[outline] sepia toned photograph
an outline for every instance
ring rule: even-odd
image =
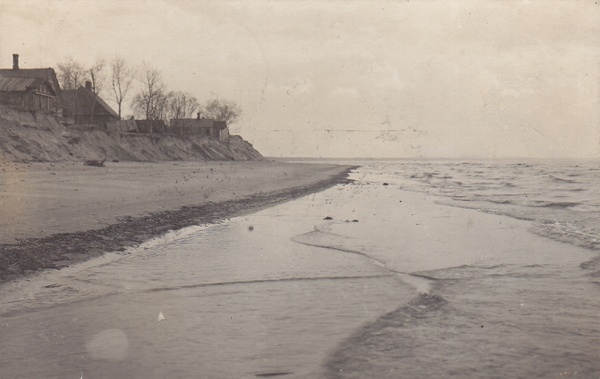
[[[267,378],[363,379],[380,378],[600,378],[600,3],[593,0],[0,0],[0,379],[27,378],[85,379],[102,378]]]

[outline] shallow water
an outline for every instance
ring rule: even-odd
[[[598,173],[589,166],[569,163],[534,165],[406,161],[367,164],[353,174],[357,184],[341,186],[251,215],[217,224],[178,231],[120,255],[114,254],[38,278],[0,288],[0,377],[45,377],[49,378],[122,377],[359,377],[597,377],[600,372],[599,283],[595,261],[595,247]],[[545,237],[559,238],[542,227],[569,224],[560,244]],[[579,181],[550,184],[558,178]],[[549,188],[544,196],[539,180]]]
[[[41,377],[52,378],[83,377],[258,377],[278,374],[299,377],[315,375],[323,358],[346,335],[366,321],[372,320],[413,296],[412,288],[386,269],[369,263],[366,257],[302,245],[289,238],[311,230],[321,223],[323,209],[336,207],[331,197],[335,189],[292,203],[288,203],[254,215],[203,228],[191,228],[121,256],[116,255],[58,273],[52,273],[30,285],[24,284],[11,293],[5,287],[0,312],[0,363],[2,377]],[[165,319],[159,321],[159,312]]]
[[[526,221],[518,229],[536,233],[525,238],[516,231],[505,233],[507,242],[489,240],[489,245],[469,248],[469,242],[478,238],[467,238],[461,247],[478,252],[481,259],[461,265],[445,262],[446,268],[421,270],[416,267],[413,273],[433,279],[433,287],[428,294],[418,296],[372,323],[368,323],[345,340],[327,363],[330,378],[376,377],[380,378],[415,377],[545,377],[600,377],[600,266],[598,260],[600,229],[599,162],[571,162],[504,163],[402,162],[371,165],[357,174],[363,186],[387,183],[388,188],[425,193],[436,198],[438,203]],[[567,242],[563,244],[551,243],[534,235]],[[498,224],[494,235],[504,233]],[[455,254],[454,258],[466,258],[470,255]],[[461,235],[452,231],[453,239]]]

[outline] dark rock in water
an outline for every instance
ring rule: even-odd
[[[353,219],[352,221],[353,223],[357,223],[360,221],[356,219]]]
[[[332,220],[333,218],[329,216],[327,216],[323,219],[326,220]]]
[[[390,184],[385,182],[383,184],[384,186],[388,186]]]

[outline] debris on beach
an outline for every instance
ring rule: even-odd
[[[327,216],[323,219],[326,220],[332,220],[333,218],[329,216]]]
[[[105,159],[101,161],[97,160],[86,160],[84,163],[84,165],[89,166],[100,167],[104,167],[104,162],[107,160]]]

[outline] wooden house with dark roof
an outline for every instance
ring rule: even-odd
[[[30,69],[21,69],[19,66],[19,58],[18,54],[13,54],[13,69],[0,69],[0,104],[5,104],[14,107],[27,110],[43,110],[52,112],[57,115],[62,115],[62,105],[60,101],[60,86],[55,72],[53,68]]]
[[[229,138],[229,131],[225,121],[216,121],[212,119],[201,118],[199,113],[197,118],[188,118],[174,119],[170,120],[170,125],[169,129],[171,133],[181,136],[190,135],[199,135],[211,137],[225,143]]]
[[[79,124],[98,125],[96,126],[106,127],[108,123],[120,120],[118,114],[99,96],[92,91],[91,82],[87,81],[85,87],[81,87],[75,90],[62,90],[62,101],[64,108],[65,117],[72,118],[74,123]]]

